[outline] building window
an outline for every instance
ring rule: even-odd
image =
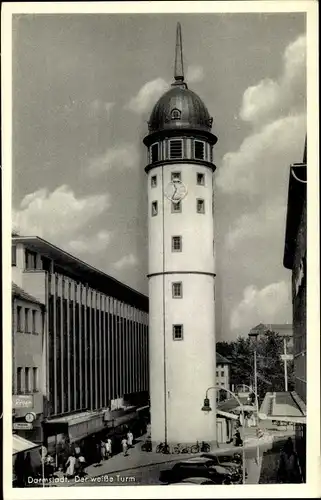
[[[183,155],[183,144],[182,139],[174,139],[169,141],[170,147],[170,159],[181,159]]]
[[[159,161],[159,145],[160,144],[156,143],[151,146],[151,162],[153,163]]]
[[[155,175],[151,177],[151,187],[153,188],[157,186],[157,176]]]
[[[221,386],[224,386],[225,383],[223,382],[221,382]]]
[[[221,371],[221,377],[224,377],[224,371]]]
[[[171,180],[172,182],[177,181],[181,181],[181,172],[172,172],[171,175]]]
[[[25,252],[25,268],[28,270],[33,270],[37,268],[37,254],[26,249]]]
[[[36,323],[36,311],[34,310],[32,310],[32,333],[36,333],[37,332]]]
[[[22,326],[22,308],[21,306],[17,306],[17,330],[18,332],[22,332],[23,331]]]
[[[38,387],[38,369],[39,368],[35,367],[33,369],[33,392],[37,392],[39,390]]]
[[[176,282],[172,283],[172,297],[175,298],[182,298],[182,282]]]
[[[219,373],[220,372],[216,371],[216,377],[219,377]]]
[[[44,270],[50,272],[51,268],[51,260],[45,257],[41,257],[42,266],[42,270]]]
[[[182,237],[180,236],[173,236],[172,239],[172,251],[175,252],[181,252],[182,250]]]
[[[176,108],[174,108],[171,112],[171,119],[174,120],[180,120],[181,118],[181,111]]]
[[[205,174],[203,173],[197,173],[197,185],[199,185],[204,186],[205,184]]]
[[[17,370],[17,394],[21,394],[22,392],[22,367],[18,367]]]
[[[197,213],[204,214],[205,212],[205,201],[202,199],[197,199]]]
[[[205,144],[205,143],[201,141],[195,140],[194,143],[194,155],[196,159],[199,159],[204,160]]]
[[[209,151],[210,149],[210,162],[213,162],[213,149],[211,145]]]
[[[181,201],[177,202],[172,202],[171,205],[171,212],[174,213],[180,213],[181,211]]]
[[[16,245],[13,245],[12,248],[12,266],[16,266],[17,253],[17,249]]]
[[[24,329],[25,333],[29,333],[30,332],[29,325],[29,308],[25,308],[25,322]]]
[[[25,368],[25,393],[29,393],[30,391],[30,368],[26,367],[28,368]]]
[[[173,339],[176,340],[183,340],[183,325],[179,324],[181,325],[173,325]]]
[[[158,203],[157,201],[153,201],[152,204],[152,216],[156,216],[158,213]]]

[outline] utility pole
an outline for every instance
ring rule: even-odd
[[[283,340],[284,342],[284,374],[285,388],[285,392],[289,391],[288,390],[288,382],[287,365],[287,340],[285,336]]]

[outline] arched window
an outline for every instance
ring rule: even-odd
[[[171,112],[171,119],[174,120],[180,120],[181,118],[181,111],[176,108],[174,108]]]

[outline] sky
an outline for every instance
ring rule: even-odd
[[[291,272],[283,268],[283,257],[287,196],[290,164],[302,161],[306,127],[306,28],[305,13],[281,14],[126,14],[14,15],[13,22],[13,225],[21,234],[42,237],[147,295],[147,190],[145,168],[148,159],[141,139],[148,133],[147,122],[154,105],[173,80],[176,23],[180,21],[182,29],[185,75],[189,87],[201,97],[213,118],[213,132],[219,137],[214,149],[215,175],[216,311],[216,340],[233,340],[259,323],[276,323],[291,322]]]

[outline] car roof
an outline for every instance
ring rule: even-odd
[[[213,461],[211,458],[205,457],[193,457],[185,460],[181,460],[177,463],[182,464],[187,464],[185,463],[192,464],[196,464],[212,462]]]
[[[204,483],[202,482],[207,482],[210,484],[215,484],[210,479],[202,477],[189,477],[191,478],[186,478],[181,481],[181,483],[199,484]]]

